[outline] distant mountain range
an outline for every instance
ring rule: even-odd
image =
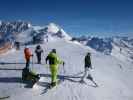
[[[1,46],[6,42],[8,41],[13,42],[15,41],[23,43],[41,43],[45,41],[49,41],[49,40],[51,41],[57,39],[63,39],[70,40],[71,38],[62,28],[57,25],[53,23],[51,23],[45,26],[33,26],[28,22],[19,21],[11,22],[4,22],[0,21],[0,46]]]
[[[82,36],[80,37],[73,37],[72,41],[77,41],[84,45],[88,46],[96,50],[97,51],[107,55],[111,55],[116,57],[120,59],[121,58],[128,61],[133,61],[133,38],[127,37],[116,37],[118,36],[114,37],[106,38],[94,37],[90,37]]]
[[[88,46],[92,48],[97,51],[107,55],[111,55],[116,57],[119,58],[123,58],[127,60],[133,60],[133,38],[127,37],[121,37],[119,36],[106,38],[94,37],[80,36],[82,37],[73,37],[69,36],[69,34],[64,31],[60,26],[55,24],[56,23],[49,23],[48,25],[42,26],[35,26],[28,22],[21,21],[9,22],[4,22],[0,21],[0,47],[1,47],[8,42],[14,43],[15,41],[19,42],[23,44],[42,43],[46,41],[52,41],[60,39],[70,40],[73,41],[77,41],[84,45]]]

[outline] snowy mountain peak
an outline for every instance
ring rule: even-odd
[[[51,41],[55,40],[60,39],[70,40],[71,38],[63,29],[54,23],[49,23],[48,25],[44,26],[34,26],[28,22],[26,22],[19,20],[20,21],[9,22],[5,22],[1,21],[0,28],[0,32],[4,34],[0,35],[1,39],[0,40],[1,41],[4,43],[8,41],[15,43],[13,42],[17,41],[25,44],[34,43],[42,43],[46,41]]]
[[[52,33],[56,33],[61,29],[54,23],[49,23],[47,26],[47,32]]]
[[[70,40],[71,38],[71,36],[70,36],[58,25],[54,23],[50,23],[44,27],[41,28],[40,26],[40,30],[38,27],[39,30],[36,30],[37,28],[34,29],[37,31],[38,31],[37,37],[40,38],[45,37],[44,38],[44,40],[51,40],[49,41],[60,39]],[[41,34],[41,37],[40,36]]]

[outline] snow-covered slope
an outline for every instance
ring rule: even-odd
[[[32,89],[28,88],[24,88],[25,84],[21,82],[21,69],[25,67],[23,53],[23,49],[22,47],[20,51],[17,51],[11,52],[6,55],[0,56],[0,63],[1,61],[0,68],[0,96],[8,95],[12,96],[8,99],[11,100],[56,100],[90,100],[88,99],[95,100],[133,100],[133,79],[132,77],[133,73],[133,69],[130,62],[123,62],[119,60],[114,57],[101,54],[88,47],[80,45],[79,43],[75,42],[67,42],[63,40],[59,40],[54,42],[49,42],[45,44],[42,44],[43,49],[45,50],[43,58],[43,64],[41,65],[34,64],[31,68],[35,70],[39,73],[41,73],[44,78],[44,80],[42,80],[41,86],[38,87],[40,88],[34,88]],[[58,55],[66,62],[66,64],[64,68],[64,72],[62,65],[60,65],[59,70],[59,78],[64,77],[65,81],[60,84],[60,85],[44,94],[40,95],[45,89],[45,84],[50,81],[48,65],[45,64],[44,60],[46,56],[54,47],[55,49],[56,47]],[[83,72],[84,68],[84,57],[88,51],[92,53],[92,67],[94,68],[91,72],[92,75],[95,81],[98,83],[99,87],[95,88],[93,83],[88,80],[86,80],[88,84],[89,85],[81,84],[79,83],[80,77],[84,74],[80,73]],[[30,47],[34,52],[35,45],[31,45]],[[36,62],[36,57],[34,57],[34,62]],[[18,64],[14,64],[15,61]]]
[[[44,33],[45,37],[49,38],[47,39],[50,40],[51,40],[54,39],[52,40],[57,39],[61,39],[70,40],[71,38],[62,28],[54,23],[50,23],[43,28],[39,30],[40,33]],[[52,38],[53,39],[51,39],[51,38]]]
[[[121,60],[125,61],[129,61],[133,62],[133,45],[131,44],[132,42],[131,40],[130,42],[131,38],[130,40],[126,40],[119,38],[115,38],[113,43],[112,44],[113,48],[111,54],[112,55]]]

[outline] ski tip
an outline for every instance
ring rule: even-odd
[[[5,99],[10,98],[10,96],[2,96],[4,97],[0,97],[0,100],[4,100]]]

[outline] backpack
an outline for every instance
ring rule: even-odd
[[[57,54],[51,53],[47,56],[46,60],[49,60],[49,64],[52,65],[54,65],[58,63],[58,60],[56,59],[58,59],[56,55]]]
[[[56,64],[57,63],[56,58],[55,56],[50,56],[49,59],[49,64]]]

